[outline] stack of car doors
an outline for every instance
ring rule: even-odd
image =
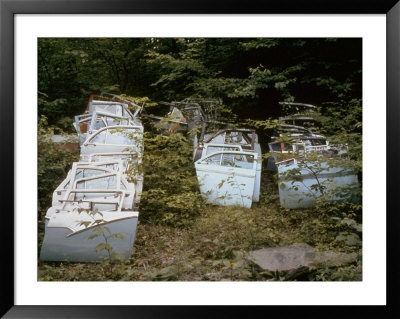
[[[298,103],[280,103],[286,107],[286,112],[295,106],[295,112],[279,118],[281,123],[275,131],[269,144],[269,150],[272,155],[268,158],[267,169],[278,172],[278,187],[281,206],[287,208],[301,208],[313,206],[317,198],[323,195],[329,200],[335,200],[342,199],[341,190],[357,185],[358,181],[357,175],[352,171],[345,159],[346,150],[342,148],[331,147],[325,136],[314,134],[309,127],[301,126],[296,124],[312,123],[314,119],[310,116],[311,112],[303,113],[305,109],[312,110],[316,107],[311,105]]]
[[[158,114],[143,114],[142,116],[151,120],[155,128],[164,133],[172,133],[179,132],[184,133],[189,132],[201,126],[204,122],[219,120],[220,116],[220,108],[222,104],[222,101],[218,99],[191,98],[181,101],[176,101],[168,102],[162,101],[157,103],[157,106],[151,109]],[[165,107],[169,107],[166,111]]]
[[[174,108],[170,108],[169,112],[164,116],[149,115],[145,115],[146,118],[150,119],[152,123],[152,127],[156,129],[159,132],[166,134],[181,132],[187,132],[187,121],[183,114],[177,107],[172,107]],[[161,105],[164,105],[163,102],[160,102]]]
[[[285,154],[290,154],[294,152],[301,156],[307,151],[323,151],[327,152],[331,149],[325,136],[314,134],[310,129],[296,125],[284,124],[280,124],[274,131],[271,137],[271,142],[268,143],[270,154],[267,160],[267,170],[277,172],[277,167],[276,163],[285,158]]]
[[[53,194],[52,206],[48,210],[45,217],[45,234],[40,256],[40,260],[57,261],[68,261],[91,262],[107,260],[130,258],[132,252],[138,218],[138,205],[143,184],[143,175],[140,170],[140,166],[143,149],[143,127],[138,117],[141,108],[130,101],[126,101],[117,97],[108,98],[104,96],[91,96],[85,114],[76,117],[74,125],[80,139],[81,152],[80,161],[74,163],[66,178],[57,188]]]
[[[226,206],[237,205],[250,208],[253,202],[258,202],[260,194],[261,174],[262,157],[261,156],[261,148],[258,142],[258,137],[254,130],[247,129],[227,128],[218,130],[214,132],[206,132],[207,123],[203,123],[202,131],[199,138],[195,140],[195,148],[193,156],[201,193],[208,203]]]

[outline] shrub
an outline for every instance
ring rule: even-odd
[[[141,221],[180,227],[190,225],[203,207],[203,202],[198,188],[198,184],[192,159],[193,148],[182,134],[176,133],[168,136],[144,134],[144,140],[145,150],[143,159],[144,183],[144,189],[142,194],[140,207],[141,217]]]

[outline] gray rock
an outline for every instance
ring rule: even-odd
[[[337,241],[341,241],[345,243],[346,245],[351,246],[361,246],[361,241],[359,236],[355,233],[344,232],[340,232],[338,236],[334,239]]]
[[[70,134],[68,135],[53,135],[51,138],[51,140],[55,143],[77,143],[79,140],[78,136],[75,134]]]
[[[250,252],[246,259],[249,261],[254,263],[259,266],[262,270],[275,271],[291,271],[299,268],[312,266],[320,263],[324,263],[330,266],[338,265],[355,261],[357,254],[355,253],[348,254],[335,252],[320,252],[308,244],[302,243],[281,247],[265,248]]]

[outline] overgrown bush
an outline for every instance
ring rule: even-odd
[[[54,128],[49,126],[48,125],[46,117],[42,115],[39,120],[38,125],[38,207],[39,244],[42,241],[44,233],[44,217],[47,210],[51,205],[52,196],[53,192],[66,176],[74,161],[79,161],[79,154],[71,151],[65,148],[60,144],[52,142],[51,138],[54,134]]]
[[[38,125],[38,206],[41,217],[51,203],[51,200],[53,192],[56,188],[66,176],[67,173],[71,167],[73,162],[79,160],[79,154],[63,147],[63,145],[52,142],[51,138],[54,134],[54,128],[47,125],[47,117],[41,116]]]
[[[144,183],[144,189],[142,194],[140,207],[141,217],[141,221],[180,227],[189,225],[199,213],[203,205],[203,201],[199,192],[197,180],[192,159],[193,148],[188,142],[185,136],[178,133],[167,136],[144,134],[144,140],[145,150],[143,159]]]

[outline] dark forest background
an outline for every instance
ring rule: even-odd
[[[240,118],[249,118],[261,120],[279,115],[278,101],[291,101],[307,103],[321,106],[323,111],[328,105],[336,105],[344,111],[352,105],[361,103],[362,89],[362,38],[167,38],[40,38],[38,42],[38,69],[39,115],[45,115],[50,125],[64,124],[65,118],[83,113],[90,94],[98,94],[105,92],[128,95],[135,97],[147,97],[154,101],[179,101],[189,97],[219,98]]]

